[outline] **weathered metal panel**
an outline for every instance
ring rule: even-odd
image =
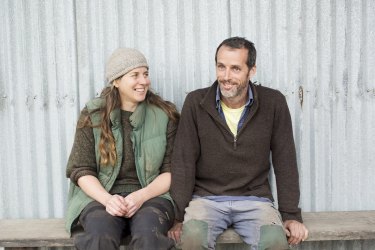
[[[111,52],[119,46],[135,47],[144,52],[150,63],[150,74],[154,90],[181,108],[187,92],[197,88],[209,86],[215,79],[214,57],[217,45],[228,36],[244,36],[253,41],[258,51],[257,72],[254,80],[263,85],[278,89],[286,96],[292,117],[300,172],[301,194],[301,207],[306,211],[353,210],[375,210],[375,186],[372,180],[375,176],[375,81],[375,1],[369,0],[338,1],[257,0],[202,0],[168,1],[164,0],[88,1],[40,1],[4,0],[0,9],[0,179],[0,218],[63,217],[66,204],[67,180],[64,173],[74,136],[76,122],[80,110],[89,99],[99,94],[104,84],[104,64]],[[340,242],[322,245],[310,243],[303,249],[368,249],[368,242]]]
[[[1,57],[1,140],[1,210],[1,217],[60,217],[64,215],[67,186],[64,176],[66,158],[71,145],[78,107],[76,105],[77,72],[74,6],[72,1],[44,1],[3,1],[1,11],[1,41],[0,45]]]

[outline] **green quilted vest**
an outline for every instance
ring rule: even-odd
[[[159,175],[166,148],[167,141],[166,137],[168,120],[166,113],[156,106],[147,104],[142,101],[137,107],[133,114],[130,117],[130,122],[133,127],[131,138],[134,152],[136,169],[140,184],[144,187],[150,183]],[[121,123],[121,113],[120,108],[112,111],[110,117],[112,124],[112,131],[115,141],[117,157],[117,163],[113,166],[102,166],[100,163],[100,154],[98,150],[101,130],[100,127],[93,128],[95,143],[98,178],[103,187],[108,191],[112,188],[120,169],[123,155],[123,139],[122,135],[123,131]],[[68,203],[66,217],[66,229],[70,234],[72,225],[81,212],[93,199],[87,196],[79,187],[71,182],[68,197]],[[104,100],[100,98],[96,98],[85,104],[89,112],[102,106]],[[97,112],[90,116],[93,125],[100,124],[100,114]],[[172,201],[169,192],[160,196]]]

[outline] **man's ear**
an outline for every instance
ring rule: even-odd
[[[249,72],[249,80],[251,80],[251,78],[255,76],[256,72],[256,65],[254,65]]]

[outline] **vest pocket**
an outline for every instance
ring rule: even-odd
[[[166,150],[166,139],[165,135],[161,135],[145,141],[143,141],[143,153],[141,159],[143,158],[145,173],[146,180],[147,180],[151,177],[155,178],[159,173],[162,165]]]

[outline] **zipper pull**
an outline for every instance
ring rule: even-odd
[[[234,143],[233,141],[234,145],[233,143],[234,149],[235,151],[237,148],[237,138],[238,137],[234,136]]]

